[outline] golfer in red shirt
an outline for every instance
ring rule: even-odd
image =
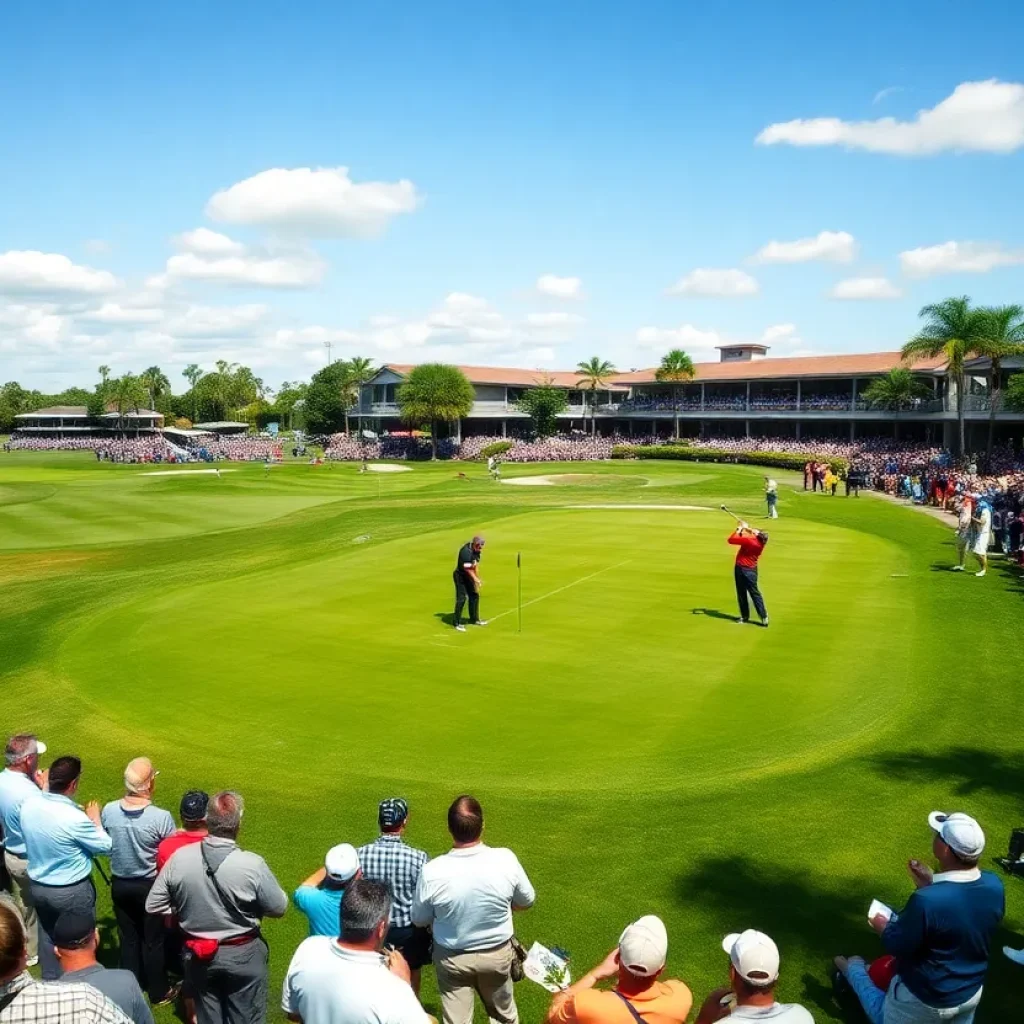
[[[769,621],[763,598],[758,586],[758,560],[768,541],[768,534],[762,531],[753,530],[744,522],[740,522],[735,532],[729,536],[728,543],[738,546],[734,570],[735,582],[740,613],[738,623],[748,623],[750,614],[748,598],[751,599],[764,627],[768,627]]]

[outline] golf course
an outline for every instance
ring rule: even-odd
[[[411,464],[400,471],[360,473],[353,464],[222,464],[222,472],[98,463],[90,453],[0,454],[0,671],[6,732],[35,731],[54,755],[77,753],[84,761],[80,800],[116,799],[127,760],[149,755],[161,773],[154,802],[175,812],[184,789],[238,789],[247,801],[240,845],[264,855],[287,892],[318,867],[331,844],[372,840],[380,798],[401,795],[411,804],[407,841],[435,855],[448,849],[444,812],[455,795],[468,791],[484,804],[487,843],[514,848],[538,891],[536,907],[516,917],[519,938],[569,949],[576,977],[608,953],[626,924],[649,912],[664,918],[670,939],[667,975],[687,981],[697,1004],[728,977],[721,936],[753,926],[773,936],[782,951],[781,1000],[803,1002],[818,1020],[844,1020],[831,994],[828,969],[835,953],[877,956],[882,950],[865,917],[873,897],[900,908],[912,889],[905,861],[930,858],[929,811],[963,811],[977,817],[987,832],[986,869],[1023,820],[1021,573],[996,557],[985,579],[953,572],[953,525],[866,492],[859,498],[806,493],[796,474],[779,474],[779,520],[764,521],[762,468],[658,461],[504,467],[500,484],[475,463]],[[771,534],[760,568],[771,628],[737,625],[729,519],[722,503]],[[1024,882],[1007,878],[1007,916],[996,941],[978,1021],[1018,1020],[1022,974],[1000,954],[1003,944],[1024,945]],[[458,547],[483,534],[481,610],[489,625],[459,634],[450,626]],[[295,909],[265,928],[271,948],[271,1008],[279,1020],[280,982],[307,922]],[[550,995],[528,980],[516,988],[524,1023],[541,1020]],[[103,934],[113,931],[109,895],[99,882]],[[428,969],[423,999],[436,1015],[436,989]]]

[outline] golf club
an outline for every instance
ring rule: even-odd
[[[720,505],[720,509],[730,515],[738,522],[744,522],[741,518],[730,510],[729,510],[725,504]]]

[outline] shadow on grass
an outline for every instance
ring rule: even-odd
[[[454,612],[439,612],[434,613],[434,617],[444,624],[450,626],[454,626]]]
[[[704,608],[695,608],[690,612],[694,615],[702,615],[706,617],[734,622],[738,619],[736,614],[729,614],[716,609]]]
[[[844,1008],[834,999],[829,978],[832,957],[838,953],[871,953],[871,936],[865,933],[863,920],[866,909],[863,893],[870,891],[869,883],[846,878],[840,891],[821,890],[804,872],[737,856],[707,860],[677,881],[677,895],[685,904],[697,904],[713,912],[730,932],[754,928],[771,936],[780,947],[784,976],[787,954],[797,950],[821,962],[820,974],[802,974],[802,1000],[819,1008],[826,1016],[842,1018]]]
[[[1024,790],[1024,755],[1009,756],[969,747],[951,747],[938,752],[900,751],[879,754],[870,759],[870,763],[881,774],[887,777],[908,781],[924,781],[943,780],[949,782],[957,795],[967,795],[986,790],[999,794],[1017,796]]]

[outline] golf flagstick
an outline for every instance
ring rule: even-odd
[[[517,573],[518,579],[517,584],[518,596],[517,600],[518,614],[518,628],[517,632],[521,633],[522,629],[522,584],[521,561],[521,552],[517,552]]]

